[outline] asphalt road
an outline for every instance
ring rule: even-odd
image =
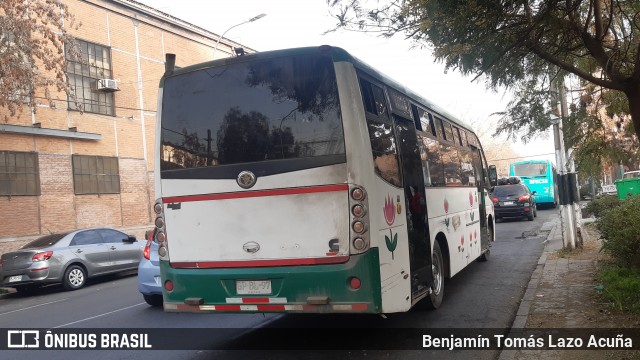
[[[500,352],[491,350],[459,351],[396,350],[412,347],[414,338],[402,338],[400,329],[412,328],[408,333],[417,335],[444,328],[507,329],[511,326],[520,301],[543,248],[544,234],[536,234],[547,218],[558,216],[556,210],[540,210],[535,221],[502,221],[496,225],[497,240],[492,248],[489,262],[475,262],[445,283],[445,299],[441,308],[435,311],[415,309],[407,313],[391,314],[386,317],[366,315],[330,315],[188,314],[165,313],[160,309],[149,307],[138,293],[135,274],[103,278],[78,291],[67,292],[58,286],[51,287],[35,295],[10,294],[0,296],[0,328],[199,328],[208,335],[207,344],[221,344],[233,336],[236,344],[249,349],[255,342],[257,334],[309,334],[304,351],[191,351],[183,350],[161,351],[153,350],[139,351],[6,351],[0,355],[2,359],[19,359],[41,357],[49,359],[218,359],[301,359],[352,358],[381,359],[422,359],[426,357],[438,359],[496,359]],[[313,340],[313,328],[337,329],[334,341],[366,344],[371,332],[357,329],[371,329],[378,333],[389,333],[388,340],[376,344],[383,349],[388,346],[389,350],[361,351],[317,351],[325,348],[325,344]],[[299,330],[286,330],[282,333],[282,328],[294,328]],[[247,330],[260,327],[260,332]]]

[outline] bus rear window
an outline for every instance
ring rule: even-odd
[[[523,176],[532,177],[537,176],[546,175],[547,171],[547,163],[531,163],[527,164],[514,164],[514,174],[517,176]]]
[[[162,102],[161,161],[162,177],[166,177],[168,173],[185,169],[210,168],[228,165],[289,159],[314,158],[339,155],[344,160],[345,149],[342,125],[340,116],[336,78],[331,57],[318,55],[306,55],[241,62],[219,67],[203,69],[167,78],[164,85]]]

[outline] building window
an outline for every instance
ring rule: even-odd
[[[72,88],[77,98],[77,105],[72,97],[68,97],[68,106],[70,110],[76,110],[115,116],[114,103],[114,96],[113,92],[98,90],[97,85],[99,79],[113,79],[112,74],[110,48],[80,40],[77,40],[81,53],[81,62],[71,57],[67,51],[66,58],[67,64],[66,73]]]
[[[24,152],[0,151],[0,195],[16,196],[21,195],[39,195],[40,191],[38,157],[37,153],[33,152]]]
[[[72,159],[73,165],[74,190],[75,194],[109,194],[120,193],[120,181],[119,173],[118,158],[114,157],[88,156],[82,155],[73,155]]]

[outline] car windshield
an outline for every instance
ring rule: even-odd
[[[52,234],[41,237],[34,240],[28,243],[21,248],[23,249],[40,248],[49,247],[54,245],[60,240],[64,237],[70,233],[61,233],[59,234]]]
[[[493,196],[498,197],[517,196],[524,195],[526,192],[525,188],[521,185],[504,185],[500,186],[496,186],[493,193]]]

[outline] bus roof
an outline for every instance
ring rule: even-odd
[[[334,62],[345,61],[352,63],[355,67],[366,73],[366,74],[404,94],[420,105],[425,106],[430,110],[445,118],[458,126],[475,133],[469,126],[432,102],[426,99],[359,59],[349,53],[341,48],[328,45],[321,46],[293,48],[245,54],[241,56],[218,59],[191,65],[179,69],[175,69],[169,76],[178,75],[207,68],[248,61],[259,59],[267,59],[288,56],[313,54],[318,52],[325,53],[330,52]],[[160,82],[160,87],[163,87],[166,76],[163,76]]]

